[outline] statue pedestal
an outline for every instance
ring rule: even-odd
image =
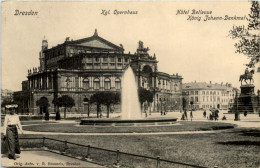
[[[251,84],[249,85],[244,85],[240,86],[241,90],[241,92],[240,96],[255,96],[254,92],[254,88],[255,86]]]
[[[241,93],[237,99],[235,101],[234,106],[232,111],[235,113],[235,120],[239,120],[239,113],[245,113],[243,112],[252,113],[257,113],[258,106],[257,97],[254,92],[254,85],[250,84],[251,85],[243,85],[239,88],[241,88]]]

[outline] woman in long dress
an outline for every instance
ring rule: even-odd
[[[20,150],[18,135],[18,129],[23,133],[22,127],[19,118],[19,116],[15,114],[13,110],[10,113],[10,115],[6,115],[5,117],[4,124],[4,133],[5,139],[7,142],[8,154],[8,158],[16,160],[16,158],[15,154],[19,154],[21,153]]]

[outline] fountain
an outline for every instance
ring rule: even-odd
[[[135,76],[131,67],[129,66],[124,73],[122,80],[122,87],[121,112],[121,119],[140,119],[141,117],[141,112],[139,100],[138,96],[138,92],[137,85],[135,80]]]
[[[175,124],[177,120],[177,118],[168,118],[164,117],[152,118],[142,118],[139,100],[138,95],[138,90],[136,82],[134,73],[131,67],[129,66],[124,73],[123,77],[122,78],[122,84],[121,105],[121,117],[119,118],[106,118],[98,119],[100,118],[95,119],[89,118],[81,119],[80,125],[86,125],[119,126],[133,126],[152,125],[160,125],[171,124]]]

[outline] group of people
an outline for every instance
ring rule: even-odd
[[[216,120],[214,121],[218,120],[219,116],[218,113],[220,112],[218,110],[214,111],[210,111],[208,117],[207,114],[206,110],[204,110],[203,115],[203,117],[208,119],[209,120]]]
[[[203,115],[203,117],[208,119],[209,120],[215,120],[215,121],[219,119],[219,113],[218,115],[219,111],[218,110],[212,111],[210,111],[208,117],[207,114],[206,110],[204,110]],[[226,120],[227,119],[225,115],[222,117],[222,120]]]
[[[11,109],[10,114],[6,114],[3,127],[4,129],[3,133],[4,135],[2,143],[2,154],[7,154],[9,159],[13,159],[16,160],[16,154],[20,154],[21,153],[20,148],[18,136],[18,129],[22,134],[23,132],[22,127],[19,118],[19,116],[15,114],[14,110],[12,110]],[[7,150],[3,151],[3,148]]]
[[[208,119],[209,120],[213,120],[217,121],[219,118],[219,112],[218,110],[210,111],[208,114],[208,116],[206,110],[204,110],[203,113],[203,117]],[[188,114],[187,110],[184,110],[184,112],[182,114],[181,120],[188,120]],[[193,116],[193,111],[191,110],[189,114],[191,120],[192,122]],[[226,120],[227,119],[225,115],[222,117],[222,120]]]

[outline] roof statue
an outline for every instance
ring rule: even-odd
[[[93,36],[98,36],[98,33],[96,28]]]
[[[142,50],[143,48],[143,42],[141,41],[139,41],[139,45],[138,49]]]
[[[138,46],[137,53],[140,54],[148,54],[146,53],[150,50],[149,47],[145,48],[144,49],[143,42],[141,40],[138,42]]]
[[[156,56],[154,52],[153,60],[154,59],[156,59]]]

